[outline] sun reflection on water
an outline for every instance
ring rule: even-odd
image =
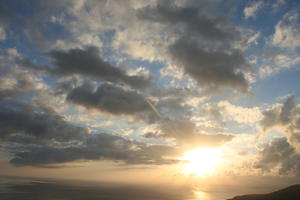
[[[194,193],[194,199],[191,200],[212,200],[209,194],[205,192],[199,190],[195,190]]]

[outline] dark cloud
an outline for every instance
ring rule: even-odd
[[[246,92],[248,85],[247,81],[242,71],[247,66],[244,58],[240,51],[236,50],[230,52],[230,53],[219,49],[217,50],[209,50],[205,49],[198,45],[195,41],[186,38],[182,38],[169,47],[169,50],[174,60],[178,62],[179,66],[182,66],[187,74],[188,74],[201,85],[206,86],[212,89],[214,88],[225,87],[240,89],[242,91]]]
[[[148,132],[144,134],[143,137],[148,138],[159,138],[161,135],[157,132]]]
[[[300,110],[297,110],[297,105],[295,102],[295,98],[292,94],[291,96],[287,97],[286,101],[281,105],[279,106],[275,106],[272,108],[263,112],[263,116],[264,116],[260,123],[263,129],[266,130],[275,126],[281,126],[288,125],[294,121],[297,116],[297,112],[298,113],[300,114]]]
[[[2,6],[4,5],[0,5],[0,25],[7,26],[13,21],[14,21],[14,17]]]
[[[296,106],[295,99],[293,95],[289,96],[283,105],[281,109],[280,116],[279,115],[280,121],[282,124],[286,124],[290,122],[291,121],[292,113],[293,110]]]
[[[76,146],[64,147],[59,148],[47,146],[27,148],[27,151],[19,152],[14,152],[14,157],[11,161],[12,164],[19,165],[48,166],[52,164],[63,163],[74,161],[91,160],[106,160],[121,161],[128,164],[169,164],[178,162],[177,160],[164,157],[174,155],[178,152],[172,147],[160,145],[149,146],[143,143],[128,140],[122,137],[104,133],[100,134],[93,134],[87,135],[84,144]]]
[[[295,175],[300,176],[300,156],[299,152],[300,148],[300,125],[299,127],[300,112],[299,105],[296,101],[295,96],[290,95],[283,104],[274,106],[270,109],[263,112],[263,118],[260,124],[263,130],[267,131],[272,128],[279,128],[279,131],[283,132],[287,136],[280,138],[274,139],[271,143],[266,145],[260,153],[260,157],[256,167],[260,168],[264,170],[273,170],[279,167],[279,173],[284,174],[291,174]]]
[[[67,142],[73,140],[77,140],[83,137],[87,133],[86,129],[69,124],[65,119],[54,112],[49,110],[48,108],[44,108],[39,106],[35,106],[14,101],[4,101],[6,100],[0,102],[0,138],[5,141],[21,143],[41,143],[46,141],[50,142]]]
[[[106,81],[116,83],[129,85],[134,88],[142,88],[149,87],[152,83],[151,78],[148,77],[136,76],[135,75],[131,76],[127,75],[126,72],[119,68],[113,66],[109,63],[103,60],[100,56],[100,52],[98,48],[94,46],[90,46],[85,49],[71,49],[67,51],[59,50],[53,50],[47,54],[51,59],[52,66],[40,66],[36,64],[29,60],[23,60],[21,63],[26,66],[36,69],[45,70],[59,76],[82,75],[88,77],[94,78],[95,80],[102,81]]]
[[[275,107],[273,108],[262,112],[263,116],[262,121],[261,119],[260,124],[264,131],[265,131],[274,126],[282,124],[281,123],[279,119],[280,111],[280,107]]]
[[[144,143],[129,140],[122,137],[104,133],[100,134],[90,134],[86,128],[77,126],[69,122],[63,117],[52,109],[47,102],[41,102],[37,99],[29,103],[25,98],[23,101],[17,100],[18,95],[9,95],[5,94],[0,103],[0,129],[1,151],[5,151],[10,152],[13,157],[10,162],[15,165],[24,165],[41,166],[46,167],[54,164],[86,160],[106,160],[119,161],[126,164],[171,164],[179,161],[170,158],[178,153],[176,147],[161,145],[148,145]],[[91,108],[97,109],[115,114],[125,114],[152,115],[156,116],[143,96],[134,91],[127,90],[111,85],[103,84],[94,90],[90,85],[86,85],[73,89],[66,98],[70,101]],[[20,89],[22,89],[22,84],[18,89],[18,83],[15,87],[11,89],[12,93],[18,94]],[[22,81],[23,76],[19,76],[17,83]],[[28,86],[25,80],[23,87]]]
[[[217,104],[207,104],[206,106],[202,106],[204,107],[203,110],[204,113],[210,116],[224,126],[227,124],[225,123],[223,114],[224,112],[224,107]]]
[[[122,88],[107,84],[103,84],[95,89],[89,84],[86,84],[79,87],[75,88],[69,93],[67,97],[67,101],[86,107],[86,108],[95,109],[117,115],[123,114],[132,115],[138,115],[140,116],[144,114],[153,119],[157,117],[144,97],[136,92],[122,89]]]
[[[235,28],[229,25],[226,20],[222,17],[214,16],[215,17],[204,15],[204,9],[203,5],[198,5],[196,4],[190,7],[179,7],[169,2],[168,4],[162,3],[152,7],[149,6],[138,11],[138,15],[140,18],[149,20],[155,22],[159,23],[163,23],[177,28],[185,35],[195,36],[211,40],[213,42],[232,41],[239,39],[240,35],[239,31]]]
[[[138,17],[146,20],[163,24],[167,26],[167,30],[176,38],[175,42],[169,45],[168,51],[172,59],[179,66],[183,68],[185,72],[197,81],[199,85],[211,89],[216,89],[224,87],[237,89],[243,92],[248,92],[248,83],[244,73],[249,70],[249,65],[244,58],[242,51],[233,47],[240,41],[241,37],[238,29],[228,24],[223,17],[210,16],[205,13],[201,7],[178,7],[174,5],[159,4],[153,7],[147,7],[138,11]]]
[[[173,146],[157,145],[150,145],[131,140],[118,136],[105,133],[99,134],[91,134],[84,128],[72,124],[66,121],[66,119],[47,107],[40,105],[36,105],[9,100],[2,100],[0,103],[0,135],[2,150],[10,152],[13,157],[10,162],[15,165],[24,165],[41,166],[46,167],[54,164],[86,160],[107,160],[118,161],[128,164],[170,164],[178,162],[178,160],[169,158],[178,154],[177,148]],[[105,89],[112,89],[108,85],[104,85]],[[116,112],[125,112],[123,109]]]
[[[281,174],[285,174],[283,175],[289,174],[293,175],[300,176],[300,154],[296,152],[295,148],[288,142],[287,138],[283,137],[282,138],[278,138],[274,139],[268,144],[264,146],[263,150],[259,152],[259,158],[255,166],[255,167],[264,170],[262,171],[266,171],[277,170],[278,167],[278,173]]]
[[[262,128],[265,132],[272,128],[281,127],[283,132],[287,135],[289,140],[294,146],[295,147],[300,149],[300,128],[299,124],[300,120],[300,112],[299,105],[296,101],[295,96],[291,95],[290,95],[282,105],[272,106],[274,107],[270,109],[263,112],[263,118],[260,123],[260,124]]]
[[[155,104],[155,106],[160,113],[162,115],[166,118],[173,119],[179,119],[186,118],[191,115],[191,107],[186,105],[183,105],[184,101],[185,101],[189,94],[186,94],[182,95],[179,91],[177,95],[171,95],[165,94],[165,96],[158,99],[160,100]]]
[[[67,94],[79,85],[80,81],[80,79],[76,77],[72,77],[70,78],[64,79],[60,81],[58,81],[54,89],[54,94],[56,95],[60,95]]]

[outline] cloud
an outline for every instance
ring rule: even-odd
[[[44,10],[44,13],[40,12],[37,12],[37,2],[29,2],[32,7],[32,13],[25,15],[23,11],[15,12],[16,11],[10,7],[17,5],[19,2],[13,0],[4,4],[0,5],[0,13],[1,11],[0,18],[1,18],[0,23],[0,27],[4,28],[6,29],[5,36],[6,39],[14,38],[21,38],[26,39],[27,42],[34,45],[34,47],[43,47],[47,46],[52,43],[55,39],[56,34],[54,34],[48,27],[52,25],[47,22],[46,16],[48,11]],[[27,7],[30,5],[28,4],[24,4],[21,6]],[[22,20],[24,18],[28,19],[26,21]],[[43,23],[40,22],[43,21]]]
[[[73,89],[67,96],[67,101],[76,104],[81,105],[87,108],[94,109],[106,112],[117,115],[125,114],[130,115],[146,112],[150,113],[155,114],[152,110],[147,101],[143,96],[139,94],[134,91],[125,90],[119,87],[107,84],[103,84],[95,89],[89,84],[86,84],[79,87]]]
[[[25,70],[18,67],[15,61],[23,56],[14,48],[8,48],[4,50],[3,55],[0,55],[0,83],[1,81],[0,90],[0,100],[7,99],[14,99],[19,98],[23,96],[28,96],[35,92],[41,90],[44,86],[40,79],[38,77],[34,76],[29,72]]]
[[[42,3],[34,1],[30,1],[30,3],[25,3],[21,6],[32,9],[31,10],[30,14],[23,10],[17,11],[11,7],[19,6],[19,1],[12,0],[8,2],[1,9],[1,16],[0,25],[1,21],[9,31],[7,36],[19,37],[26,40],[32,48],[44,51],[57,48],[65,49],[81,47],[87,45],[94,45],[101,46],[102,44],[99,36],[93,33],[93,31],[100,31],[98,27],[94,27],[90,24],[101,24],[93,22],[97,20],[99,16],[92,16],[95,17],[90,23],[85,19],[87,18],[86,13],[81,11],[78,7],[88,4],[84,1],[52,1],[46,0]],[[60,34],[56,31],[59,29],[63,34]],[[26,17],[26,21],[22,20]],[[75,11],[77,6],[77,12]]]
[[[152,145],[135,141],[119,136],[106,133],[96,134],[91,132],[86,128],[75,125],[69,122],[63,117],[50,108],[44,106],[36,101],[29,103],[22,102],[10,99],[0,101],[0,127],[1,151],[7,151],[12,155],[11,164],[23,166],[27,165],[44,167],[61,166],[56,164],[76,161],[99,160],[110,160],[127,164],[147,164],[152,165],[171,164],[179,162],[176,158],[179,152],[175,146],[159,145]],[[124,98],[131,94],[130,98],[142,98],[136,93],[127,93],[119,88],[115,88],[108,85],[104,85],[98,91],[102,90],[106,92],[103,98],[107,98],[107,94],[121,91]],[[117,110],[109,110],[116,113],[125,112],[132,112],[131,107],[124,105],[118,108],[118,104],[113,104]],[[115,109],[108,105],[108,101],[104,101],[108,107],[107,109]],[[140,108],[137,107],[135,111],[138,112]],[[126,103],[131,103],[136,101],[130,101]],[[116,99],[110,99],[115,102]]]
[[[147,164],[152,165],[171,164],[179,162],[176,158],[179,152],[175,146],[159,145],[152,145],[135,141],[119,136],[106,133],[96,134],[91,132],[86,128],[75,125],[69,122],[63,117],[50,108],[38,103],[38,101],[34,101],[30,103],[9,99],[0,101],[0,127],[1,151],[8,151],[12,156],[11,163],[15,165],[27,165],[45,167],[56,166],[60,163],[93,160],[110,160],[127,164]],[[144,106],[148,106],[144,101],[144,99],[135,92],[127,92],[115,87],[108,85],[101,85],[97,90],[102,98],[107,98],[107,95],[118,95],[109,97],[113,99],[102,100],[106,109],[112,112],[121,113],[130,113],[139,112]],[[136,100],[140,98],[143,103],[139,105]],[[109,101],[114,103],[109,105]],[[119,103],[115,103],[116,99]],[[126,99],[131,101],[126,102]]]
[[[27,148],[27,151],[19,152],[14,153],[14,157],[11,161],[12,164],[17,165],[48,166],[55,164],[86,160],[104,160],[121,161],[128,164],[151,164],[155,165],[164,164],[170,164],[178,162],[176,159],[165,158],[165,156],[174,156],[177,152],[173,147],[161,145],[148,145],[134,141],[128,140],[122,137],[104,133],[92,134],[86,136],[85,141],[82,145],[62,147],[61,148],[48,146],[34,147]]]
[[[239,36],[238,32],[235,28],[231,27],[227,24],[223,18],[219,17],[209,17],[203,14],[203,10],[199,6],[191,7],[179,7],[175,5],[158,4],[158,5],[152,7],[148,6],[139,10],[137,14],[140,18],[155,22],[173,26],[174,25],[178,26],[181,32],[191,34],[191,36],[199,36],[208,39],[212,41],[216,40],[219,41],[223,39],[227,41],[228,40],[235,40],[234,36],[235,37]]]
[[[82,138],[88,131],[84,128],[78,127],[68,123],[65,119],[57,114],[53,111],[41,106],[35,106],[28,104],[21,103],[16,101],[8,100],[2,100],[0,103],[0,137],[3,141],[19,143],[43,143],[64,142],[68,142],[74,140],[78,140]]]
[[[199,46],[198,46],[196,42],[185,40],[187,39],[183,38],[168,48],[174,60],[178,61],[182,66],[187,74],[188,74],[197,81],[199,85],[205,85],[211,88],[227,87],[231,88],[235,88],[240,90],[246,92],[248,87],[248,83],[244,75],[240,70],[247,68],[247,64],[242,55],[239,51],[234,51],[228,54],[223,51],[216,50],[214,51],[207,51]]]
[[[43,3],[37,2],[21,4],[24,9],[16,10],[18,1],[13,1],[5,6],[9,12],[0,12],[0,39],[10,41],[31,60],[23,60],[22,64],[28,67],[20,69],[2,50],[0,58],[0,130],[1,148],[13,155],[12,163],[18,165],[46,166],[50,164],[91,160],[110,160],[128,164],[171,164],[177,162],[174,158],[179,151],[202,146],[220,146],[236,137],[223,132],[232,125],[237,130],[244,128],[245,124],[254,124],[261,118],[260,109],[235,106],[227,102],[211,103],[219,100],[213,99],[206,99],[209,105],[206,111],[199,99],[204,98],[202,92],[217,92],[225,88],[225,93],[235,90],[246,93],[249,91],[251,67],[246,57],[255,52],[254,44],[263,40],[265,31],[256,32],[233,26],[225,16],[217,16],[216,11],[231,4],[217,2],[217,7],[210,9],[208,5],[210,1],[134,1],[130,0],[118,1],[95,0],[67,1],[47,0]],[[297,153],[300,148],[300,117],[299,106],[294,97],[289,99],[284,103],[262,113],[261,127],[265,131],[275,128],[285,133],[290,147]],[[292,11],[277,23],[274,34],[270,39],[272,45],[282,48],[297,50],[298,14]],[[264,2],[254,1],[243,10],[246,18],[254,18],[263,6],[267,6]],[[282,67],[291,63],[292,58],[279,53],[275,58]],[[145,66],[149,68],[126,69],[116,64],[121,62]],[[147,140],[141,136],[139,131],[149,125],[155,128],[147,130],[145,137],[158,140]],[[173,144],[175,146],[159,145],[152,145],[131,140],[133,138],[142,141]],[[155,88],[151,74],[159,76],[158,71],[162,76],[156,79],[159,89]],[[109,133],[123,130],[123,137]],[[10,53],[19,59],[18,52],[11,49]],[[81,84],[91,80],[96,85]],[[131,121],[134,117],[145,121]],[[236,18],[229,11],[226,15]],[[270,148],[278,144],[269,143]],[[98,115],[94,110],[104,112]],[[262,158],[263,163],[267,163],[267,159]],[[156,90],[162,93],[156,96]],[[28,7],[33,12],[27,13]],[[82,110],[78,105],[87,108]],[[262,157],[268,153],[261,153]],[[29,68],[37,70],[32,72]],[[38,71],[43,72],[32,75]],[[57,96],[49,98],[52,94]],[[158,61],[153,63],[147,61]],[[53,109],[48,108],[53,105]]]
[[[277,0],[276,2],[272,4],[272,7],[273,11],[277,11],[280,7],[281,6],[285,4],[286,2],[286,0]]]
[[[270,130],[271,129],[275,129],[281,132],[286,135],[288,139],[290,144],[295,148],[297,152],[300,152],[300,107],[298,102],[296,101],[295,96],[291,95],[290,95],[283,104],[279,104],[274,106],[270,109],[263,112],[263,117],[260,123],[261,127],[264,132],[264,133]]]
[[[173,37],[172,42],[168,43],[167,51],[170,57],[170,62],[175,64],[183,69],[185,73],[197,81],[198,85],[211,90],[222,88],[232,88],[237,89],[243,92],[247,92],[248,88],[248,81],[246,80],[244,72],[251,68],[244,58],[243,53],[234,46],[241,41],[241,35],[238,29],[228,24],[223,17],[210,16],[206,14],[201,7],[178,7],[175,5],[158,4],[157,6],[149,6],[139,10],[138,13],[139,18],[155,23],[159,23],[165,26],[165,30]]]
[[[31,92],[35,91],[36,87],[31,80],[31,76],[25,72],[16,69],[12,69],[13,73],[1,73],[0,78],[0,80],[2,84],[0,87],[0,99],[11,99],[27,95]]]
[[[5,9],[3,5],[0,5],[0,42],[2,39],[2,41],[7,39],[9,35],[7,30],[9,30],[10,26],[13,25],[18,25],[17,21],[15,17],[16,16],[11,15],[11,13]]]
[[[248,5],[248,6],[244,8],[244,15],[246,19],[248,18],[255,17],[256,13],[264,6],[264,3],[261,1],[256,1],[258,2],[254,2]]]
[[[282,175],[286,175],[288,174],[293,175],[300,176],[300,154],[298,154],[293,146],[289,144],[287,138],[283,137],[279,138],[277,138],[273,139],[270,143],[266,144],[263,148],[259,153],[258,160],[255,165],[255,167],[260,169],[266,172],[273,172],[278,173]]]
[[[231,119],[239,123],[244,124],[253,124],[261,120],[262,116],[260,109],[257,107],[243,107],[234,105],[227,101],[222,101],[218,103],[218,105],[214,108],[218,108],[217,106],[219,106],[223,108],[224,110],[223,116],[226,116],[227,119]]]
[[[27,165],[44,167],[48,167],[62,163],[89,160],[110,160],[127,164],[148,164],[150,165],[171,164],[179,162],[176,158],[178,152],[175,146],[157,145],[151,145],[143,143],[106,133],[98,134],[91,134],[87,127],[82,127],[73,124],[60,114],[56,112],[43,100],[42,103],[39,95],[36,99],[22,100],[18,100],[19,95],[7,95],[7,92],[0,101],[0,129],[1,151],[9,152],[12,157],[11,163],[15,165]],[[68,100],[89,107],[93,107],[115,114],[136,114],[140,116],[147,115],[153,115],[157,117],[151,109],[142,95],[130,90],[126,90],[112,85],[102,84],[94,91],[86,85],[78,88],[74,88],[68,95]],[[19,94],[20,88],[13,86],[10,91],[14,94]],[[11,84],[3,85],[1,87],[8,88]],[[18,81],[23,80],[18,76]],[[26,93],[31,90],[25,90]],[[23,84],[24,88],[27,85]],[[3,90],[0,90],[3,94]]]
[[[198,129],[202,131],[207,133],[214,134],[218,133],[221,134],[225,132],[229,132],[239,130],[240,132],[242,128],[247,127],[247,131],[251,131],[254,130],[258,122],[262,119],[263,115],[258,107],[248,107],[238,106],[231,103],[227,101],[221,101],[217,102],[210,102],[204,103],[197,105],[193,108],[198,110],[191,115],[190,119],[196,124]]]
[[[6,33],[5,29],[1,24],[0,26],[0,41],[3,40],[7,39],[6,38]]]
[[[201,127],[203,129],[212,128],[213,130],[211,131],[215,132],[219,132],[224,131],[227,123],[225,119],[225,116],[227,116],[227,114],[225,114],[225,107],[219,103],[220,104],[211,104],[207,103],[202,106],[202,118],[203,116]],[[199,121],[198,124],[200,124]]]
[[[271,50],[272,51],[261,51],[259,55],[255,57],[255,62],[258,63],[262,63],[260,64],[259,75],[263,78],[264,78],[268,76],[276,74],[281,71],[292,67],[296,67],[297,65],[300,61],[300,59],[297,52],[295,51],[292,52],[290,51],[283,52]]]
[[[226,142],[230,141],[233,137],[232,135],[220,134],[204,134],[197,130],[197,128],[193,122],[186,120],[171,120],[167,119],[160,123],[160,127],[159,127],[161,131],[157,132],[149,132],[144,135],[147,138],[166,138],[173,139],[178,147],[189,148],[189,149],[204,146],[219,146]]]
[[[300,40],[299,15],[297,11],[292,11],[287,13],[286,13],[282,19],[276,24],[275,28],[275,32],[271,39],[272,44],[283,48],[289,48],[294,49],[300,46]]]
[[[295,107],[296,105],[295,101],[295,97],[292,95],[288,97],[284,103],[281,109],[280,116],[279,114],[279,119],[282,124],[286,124],[290,122],[291,121],[291,117],[292,111]]]
[[[291,112],[296,108],[295,97],[292,95],[290,95],[282,105],[276,105],[272,107],[272,108],[263,112],[263,117],[260,123],[263,129],[266,130],[267,130],[275,126],[286,125],[291,122],[292,119],[293,121],[293,117],[298,117],[296,116],[298,115],[294,116],[291,114],[295,114]]]
[[[126,72],[119,68],[113,66],[109,63],[103,60],[100,56],[100,52],[98,48],[94,46],[90,46],[85,49],[71,49],[67,51],[59,50],[52,50],[47,54],[51,59],[52,66],[40,66],[34,63],[29,60],[23,60],[21,63],[26,66],[35,69],[44,70],[56,75],[63,76],[80,75],[93,78],[99,81],[106,81],[110,82],[127,84],[135,88],[142,88],[149,87],[152,83],[151,78],[147,77],[137,76],[136,75],[130,76],[126,74]]]
[[[186,118],[191,115],[191,107],[183,104],[186,98],[190,95],[192,95],[188,93],[191,91],[179,90],[172,91],[177,93],[174,94],[170,94],[173,93],[170,91],[163,91],[163,95],[158,97],[159,99],[155,105],[155,106],[159,112],[158,114],[164,116],[164,118],[175,119],[179,119]]]

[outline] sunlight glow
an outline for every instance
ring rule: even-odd
[[[199,176],[203,176],[214,173],[216,169],[220,163],[222,158],[221,149],[217,148],[200,148],[186,153],[182,158],[183,161],[187,161],[184,167],[184,171],[188,174],[193,174]]]

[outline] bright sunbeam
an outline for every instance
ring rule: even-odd
[[[183,161],[187,161],[184,167],[184,171],[188,174],[193,174],[199,176],[203,176],[214,173],[216,169],[220,163],[222,158],[221,151],[219,148],[200,148],[186,153],[182,158]]]

